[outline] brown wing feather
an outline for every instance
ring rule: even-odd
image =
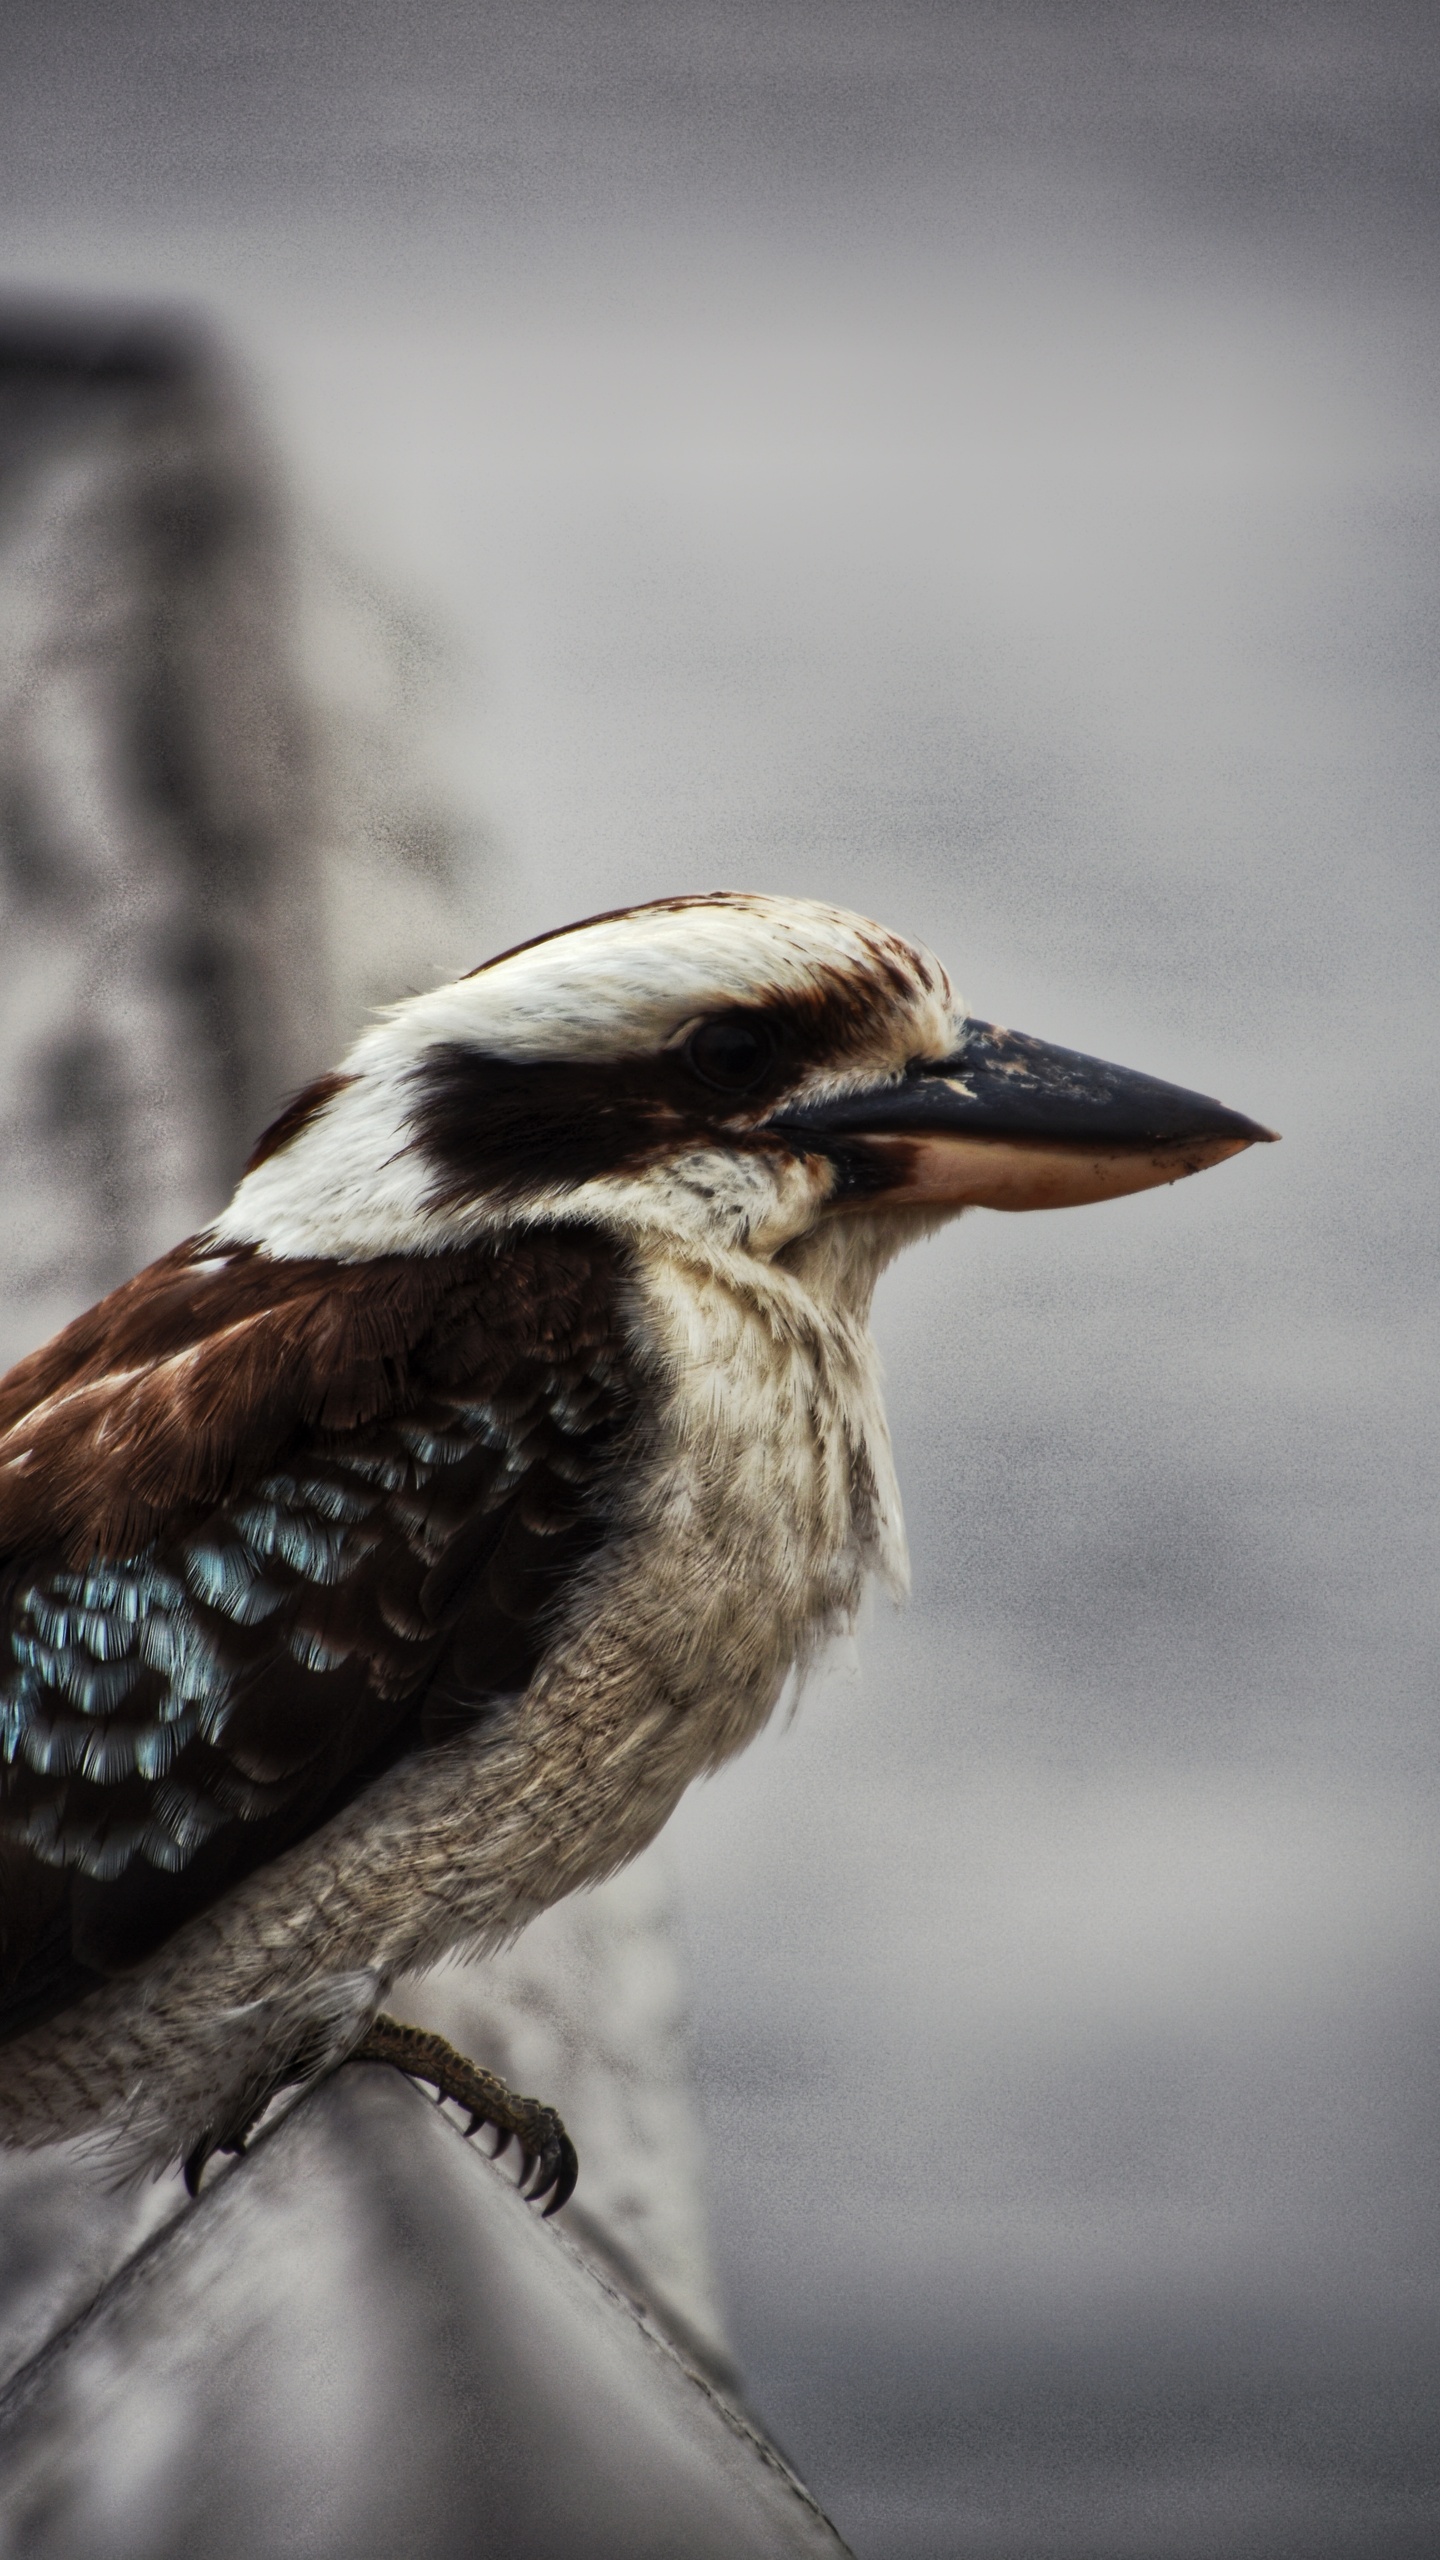
[[[218,1263],[183,1247],[71,1327],[0,1386],[0,1550],[5,1556],[0,1618],[13,1651],[9,1761],[0,1780],[3,2034],[76,1995],[97,1972],[132,1963],[241,1876],[317,1826],[380,1770],[526,1685],[569,1581],[606,1532],[620,1455],[639,1411],[618,1251],[590,1230],[557,1228],[494,1248],[360,1265],[274,1263],[247,1252]]]

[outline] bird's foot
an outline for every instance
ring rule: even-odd
[[[249,2070],[243,2070],[183,2159],[184,2182],[192,2197],[197,2194],[209,2161],[219,2153],[242,2155],[274,2100],[288,2089],[312,2084],[345,2059],[356,2021],[322,2011],[302,2018],[298,2029],[251,2055]]]
[[[373,2017],[359,2042],[337,2054],[312,2020],[284,2063],[255,2070],[235,2091],[184,2158],[185,2183],[192,2196],[197,2193],[208,2163],[217,2153],[242,2154],[274,2099],[291,2087],[312,2083],[347,2060],[383,2063],[433,2087],[439,2099],[453,2099],[468,2112],[467,2136],[486,2123],[497,2131],[496,2158],[515,2140],[521,2155],[519,2186],[534,2203],[548,2196],[546,2215],[555,2213],[572,2195],[578,2175],[577,2156],[558,2113],[541,2102],[515,2094],[501,2078],[469,2060],[437,2034],[380,2015]]]
[[[521,2153],[519,2188],[532,2203],[548,2195],[545,2214],[554,2214],[572,2195],[578,2175],[578,2156],[557,2112],[540,2101],[518,2095],[497,2075],[472,2062],[438,2034],[378,2015],[346,2059],[387,2064],[435,2089],[438,2099],[452,2099],[468,2112],[467,2138],[486,2124],[500,2135],[491,2157],[498,2158],[514,2140]]]

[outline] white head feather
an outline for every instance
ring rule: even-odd
[[[417,1073],[429,1053],[458,1047],[517,1064],[600,1062],[661,1051],[707,1013],[817,995],[840,978],[873,997],[874,1040],[832,1062],[818,1060],[796,1088],[796,1099],[901,1072],[909,1056],[946,1054],[963,1018],[944,970],[928,951],[857,915],[812,901],[718,892],[605,916],[520,947],[468,975],[389,1008],[354,1044],[330,1093],[296,1135],[247,1174],[213,1231],[218,1246],[251,1242],[276,1255],[363,1259],[396,1252],[444,1250],[518,1219],[590,1214],[625,1229],[666,1227],[769,1253],[811,1223],[821,1202],[797,1171],[693,1143],[652,1167],[507,1204],[433,1202],[434,1172],[416,1143],[412,1117]]]

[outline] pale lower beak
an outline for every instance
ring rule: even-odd
[[[834,1206],[980,1206],[1013,1211],[1082,1205],[1177,1181],[1276,1134],[1206,1096],[988,1024],[971,1022],[959,1051],[896,1082],[781,1112],[769,1127],[807,1151],[829,1154],[837,1169]]]

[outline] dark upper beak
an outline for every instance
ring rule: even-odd
[[[839,1172],[836,1206],[862,1206],[866,1201],[1022,1209],[1080,1204],[1150,1187],[1203,1169],[1275,1133],[1206,1096],[984,1022],[970,1022],[958,1051],[939,1062],[918,1064],[903,1080],[781,1112],[770,1125],[779,1134],[835,1158]]]

